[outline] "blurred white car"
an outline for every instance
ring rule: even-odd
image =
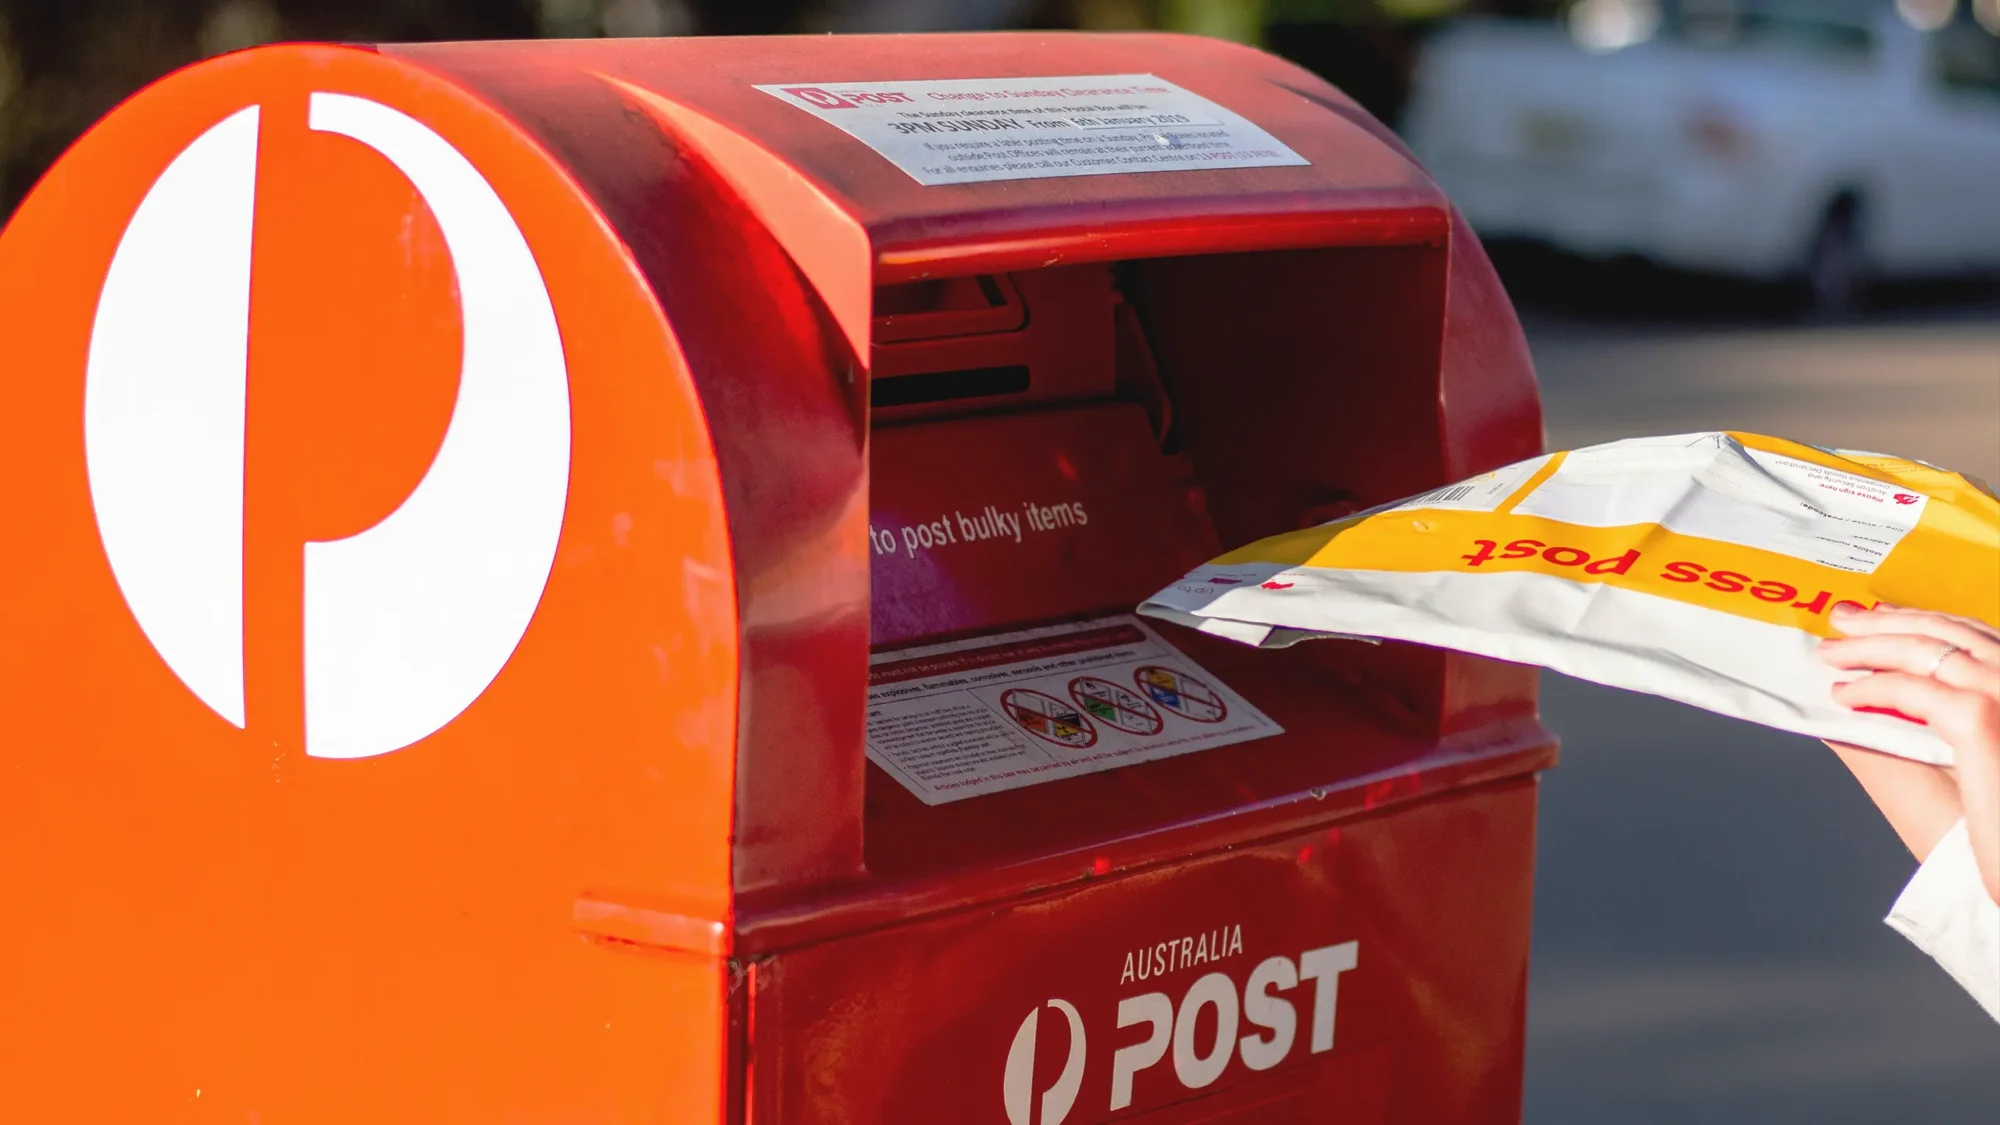
[[[1442,31],[1422,56],[1404,129],[1413,148],[1477,229],[1489,237],[1525,237],[1589,256],[1638,255],[1670,266],[1802,283],[1815,308],[1830,315],[1846,311],[1867,280],[2000,270],[2000,0],[1678,0],[1581,0],[1564,24],[1471,19]]]

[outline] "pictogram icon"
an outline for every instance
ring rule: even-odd
[[[1001,707],[1016,723],[1033,735],[1046,741],[1072,749],[1082,749],[1093,745],[1097,739],[1096,728],[1071,704],[1034,689],[1010,689],[1001,696]]]
[[[1198,722],[1211,723],[1222,721],[1228,714],[1227,705],[1218,692],[1204,681],[1173,669],[1155,665],[1136,668],[1133,675],[1137,686],[1156,703],[1178,715]]]
[[[1156,734],[1164,727],[1165,719],[1146,699],[1123,687],[1098,677],[1085,676],[1074,679],[1068,684],[1068,694],[1087,715],[1104,724],[1127,733],[1145,736]]]

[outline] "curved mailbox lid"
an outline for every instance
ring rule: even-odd
[[[1106,235],[1150,225],[1155,242],[1192,235],[1178,225],[1224,226],[1229,249],[1258,249],[1244,242],[1246,227],[1341,213],[1443,211],[1444,199],[1419,168],[1346,97],[1306,71],[1269,55],[1212,39],[1173,34],[1002,34],[688,39],[520,44],[488,43],[404,45],[380,49],[472,80],[528,88],[578,73],[651,92],[742,136],[803,175],[867,230],[884,266],[905,270],[921,260],[963,262],[970,253],[993,254],[1046,242],[1051,234]],[[842,130],[757,88],[910,80],[1151,74],[1205,97],[1259,125],[1310,163],[1298,166],[1005,180],[926,187]],[[1267,245],[1301,245],[1309,235],[1266,235]],[[1138,256],[1102,244],[1092,259]],[[953,272],[970,273],[986,267],[972,263]],[[1309,244],[1329,244],[1323,232]]]
[[[847,325],[860,323],[842,302],[865,297],[867,285],[922,277],[1184,253],[1443,240],[1447,223],[1444,198],[1404,151],[1346,97],[1300,68],[1260,52],[1206,38],[1157,34],[1009,34],[596,41],[552,44],[435,44],[383,48],[422,64],[460,75],[533,119],[532,99],[584,76],[605,83],[711,157],[814,280]],[[1019,77],[1152,74],[1254,122],[1310,163],[1295,166],[998,180],[927,187],[843,130],[757,87]],[[866,279],[847,272],[861,266],[828,245],[869,254]],[[866,235],[861,243],[834,230],[845,218]]]
[[[502,104],[590,181],[620,230],[645,257],[641,207],[620,219],[618,201],[646,193],[645,179],[662,172],[633,147],[645,142],[621,117],[648,117],[710,163],[807,276],[863,366],[872,286],[919,277],[1179,254],[1323,246],[1427,243],[1448,246],[1451,260],[1439,379],[1447,462],[1439,479],[1472,474],[1539,451],[1541,422],[1530,357],[1509,302],[1477,240],[1395,136],[1322,79],[1275,57],[1216,40],[1176,35],[1015,33],[490,44],[430,44],[381,48],[462,79]],[[926,187],[842,130],[755,87],[772,84],[1152,73],[1251,120],[1310,163],[1304,166],[1028,179]]]

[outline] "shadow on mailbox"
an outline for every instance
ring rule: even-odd
[[[471,1119],[896,1123],[1495,1122],[1519,1120],[1536,772],[1555,760],[1529,670],[1418,647],[1327,642],[1262,653],[1130,614],[1137,601],[1219,551],[1537,453],[1540,411],[1520,330],[1478,243],[1393,138],[1332,88],[1273,57],[1195,37],[1019,35],[267,48],[204,63],[136,96],[63,158],[0,239],[0,321],[14,362],[0,398],[1,517],[39,547],[0,563],[0,737],[15,768],[0,819],[18,868],[8,1089],[68,1120],[124,1120],[181,1105],[263,1121]]]

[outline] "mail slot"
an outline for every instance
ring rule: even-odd
[[[6,1089],[22,1116],[56,1120],[824,1122],[1469,1123],[1519,1120],[1537,772],[1555,761],[1529,670],[1412,646],[1325,642],[1265,653],[1131,614],[1139,600],[1221,549],[1381,503],[1537,453],[1540,409],[1519,325],[1477,241],[1393,137],[1325,82],[1268,55],[1197,37],[1015,34],[265,48],[206,61],[139,93],[75,145],[0,233],[0,747],[0,833],[9,859]]]

